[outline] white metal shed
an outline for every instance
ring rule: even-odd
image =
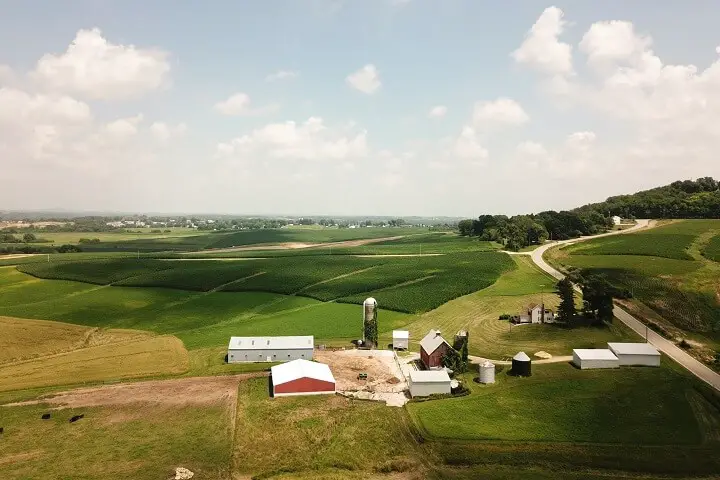
[[[286,362],[298,359],[312,360],[314,348],[314,336],[277,336],[275,337],[231,337],[228,347],[228,363],[251,362]]]
[[[445,370],[437,370],[425,371],[411,370],[409,376],[409,383],[410,393],[412,397],[418,397],[429,396],[433,394],[447,394],[451,393],[451,380],[448,374]]]
[[[608,349],[573,349],[573,363],[581,369],[619,368],[620,364],[616,355]]]
[[[393,330],[392,334],[393,338],[393,349],[403,349],[407,350],[409,341],[409,331],[401,330]]]
[[[648,343],[608,343],[609,349],[618,357],[620,366],[660,366],[660,360],[661,356],[658,350]]]

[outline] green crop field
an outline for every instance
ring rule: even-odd
[[[720,264],[710,260],[720,226],[720,220],[684,220],[673,222],[644,231],[606,239],[592,240],[558,250],[551,250],[548,254],[548,259],[564,268],[573,267],[585,268],[605,275],[616,285],[631,292],[637,305],[635,313],[658,326],[660,332],[673,338],[688,338],[696,342],[689,352],[711,365],[715,350],[720,350]],[[652,313],[647,315],[645,306]],[[607,246],[612,240],[612,249]]]
[[[490,286],[503,272],[513,269],[514,265],[507,255],[494,252],[468,252],[434,256],[412,257],[380,257],[364,258],[352,256],[304,256],[222,262],[139,259],[130,258],[81,262],[59,262],[26,264],[16,267],[21,271],[39,278],[81,281],[94,284],[142,287],[160,287],[197,291],[255,291],[308,296],[323,300],[337,300],[346,303],[361,303],[369,295],[375,296],[384,308],[413,313],[431,310],[451,299]]]

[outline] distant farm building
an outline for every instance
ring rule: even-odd
[[[407,350],[409,341],[409,331],[401,330],[393,330],[392,334],[393,340],[393,349],[403,349]]]
[[[582,369],[592,369],[615,368],[619,368],[620,364],[618,359],[614,353],[608,349],[573,349],[573,364]]]
[[[530,304],[520,315],[510,318],[514,323],[523,324],[555,323],[556,318],[553,310],[545,308],[544,305],[538,304]]]
[[[608,343],[608,347],[617,357],[621,366],[660,366],[660,352],[648,343]]]
[[[616,225],[620,225],[622,222],[622,218],[618,216],[613,216],[612,219],[613,224]]]
[[[448,350],[451,346],[447,342],[441,335],[440,330],[432,330],[420,341],[421,349],[420,354],[422,363],[424,364],[426,368],[438,368],[442,366],[442,360]]]
[[[512,375],[517,376],[531,376],[531,360],[529,356],[524,352],[520,352],[512,358],[512,367],[511,371]]]
[[[228,348],[228,363],[251,362],[286,362],[298,359],[312,360],[314,345],[314,336],[278,336],[276,337],[231,337]]]
[[[453,342],[453,348],[457,350],[461,350],[468,338],[468,332],[465,330],[460,330],[455,334]]]
[[[285,396],[302,395],[334,394],[336,390],[336,384],[335,379],[328,365],[302,359],[297,359],[271,368],[271,375],[270,379],[272,386],[273,397]]]
[[[412,370],[409,374],[409,389],[412,397],[424,397],[436,394],[451,394],[451,380],[448,374],[445,370],[440,370],[424,371]]]

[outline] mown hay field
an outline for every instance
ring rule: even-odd
[[[140,332],[106,332],[106,344],[83,347],[65,352],[0,365],[0,391],[19,390],[59,385],[70,385],[108,381],[118,381],[143,377],[182,374],[188,370],[188,356],[187,351],[180,340],[171,336],[157,336]]]

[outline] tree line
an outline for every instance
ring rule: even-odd
[[[609,197],[606,201],[581,207],[575,210],[582,214],[593,212],[609,216],[619,216],[623,218],[720,218],[720,182],[711,177],[703,177],[696,180],[676,181],[668,185],[632,194]]]
[[[498,242],[504,245],[507,250],[517,250],[530,245],[542,243],[548,239],[561,240],[599,233],[611,227],[613,223],[611,218],[595,211],[581,213],[570,211],[546,211],[538,214],[528,215],[519,215],[511,217],[503,215],[482,215],[475,219],[462,220],[457,224],[460,235],[477,237],[482,240]]]

